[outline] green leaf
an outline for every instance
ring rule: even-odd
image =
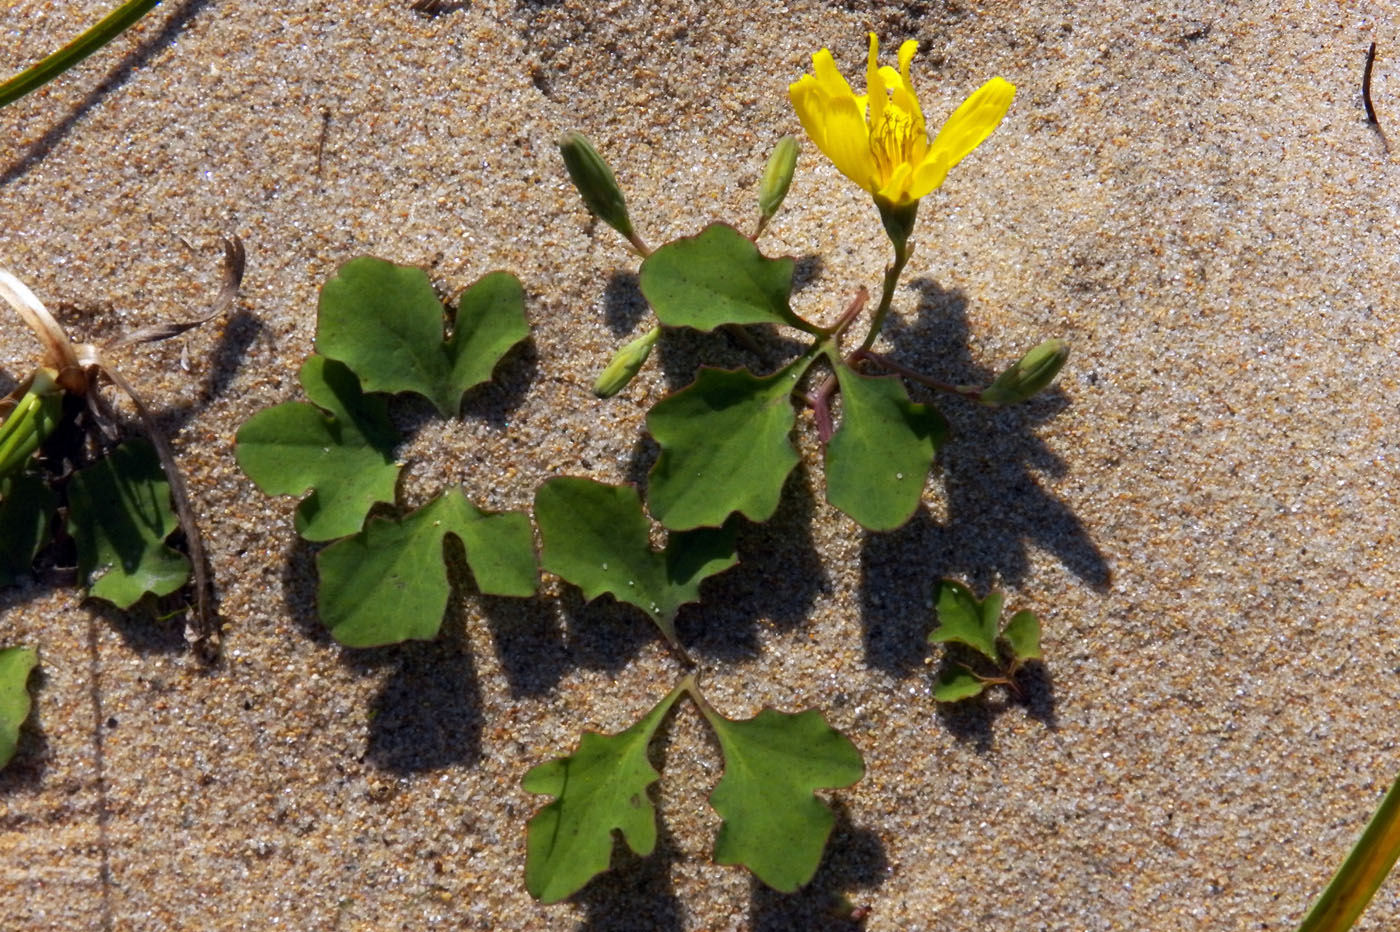
[[[647,748],[661,722],[684,690],[678,686],[636,724],[612,737],[585,731],[574,754],[538,765],[526,774],[521,784],[528,793],[556,796],[527,823],[526,886],[531,895],[547,904],[562,900],[583,887],[588,880],[609,867],[615,828],[634,853],[644,856],[653,852],[657,834],[654,808],[647,791],[660,775],[647,759]]]
[[[1041,628],[1037,615],[1027,610],[1023,610],[1014,614],[1003,630],[1002,635],[1011,649],[1012,655],[1018,663],[1041,658],[1042,654],[1040,644]]]
[[[945,671],[936,682],[933,689],[933,696],[936,701],[945,702],[954,702],[977,696],[985,689],[986,683],[971,671],[964,668],[956,668]]]
[[[789,397],[811,360],[806,356],[768,377],[756,377],[747,370],[701,369],[695,383],[657,403],[648,414],[647,427],[663,451],[650,472],[648,502],[651,514],[668,529],[683,530],[704,526],[719,527],[735,511],[762,523],[776,511],[785,478],[800,459],[789,438],[796,416]]]
[[[542,538],[542,567],[580,588],[589,601],[609,592],[618,600],[641,608],[672,644],[679,647],[673,621],[681,606],[699,600],[700,581],[737,564],[733,528],[708,529],[671,534],[665,550],[656,554],[649,544],[650,527],[635,489],[630,486],[612,486],[580,478],[555,478],[543,484],[535,494],[535,515]]]
[[[169,486],[152,446],[144,441],[130,441],[119,446],[91,466],[75,472],[68,485],[68,528],[76,544],[79,578],[88,586],[89,594],[127,610],[149,592],[160,597],[184,587],[189,575],[189,560],[163,542],[179,525],[171,506]]]
[[[893,530],[909,521],[919,503],[933,459],[945,438],[948,426],[939,412],[930,405],[912,403],[901,382],[896,377],[872,377],[859,374],[843,364],[835,366],[841,392],[842,419],[826,450],[827,495],[829,502],[871,531]]]
[[[275,495],[299,495],[311,490],[295,512],[295,526],[299,536],[312,541],[330,540],[359,531],[370,508],[376,502],[393,502],[399,469],[392,452],[402,438],[389,422],[384,399],[364,395],[354,374],[342,363],[312,355],[304,363],[298,376],[312,404],[291,401],[263,411],[247,421],[236,434],[235,456],[240,467],[264,493]]]
[[[496,272],[484,276],[462,295],[450,340],[444,341],[444,310],[423,270],[371,257],[361,257],[346,263],[321,289],[315,347],[319,353],[348,364],[369,392],[414,392],[428,398],[445,417],[457,414],[464,392],[490,378],[493,368],[505,352],[528,335],[521,284],[510,273]]]
[[[1000,660],[996,645],[998,622],[1003,600],[1002,593],[991,592],[984,601],[979,602],[966,586],[951,580],[942,580],[937,599],[938,626],[929,636],[930,643],[957,642],[975,649],[994,662]]]
[[[0,483],[0,586],[12,585],[28,572],[37,552],[49,538],[51,522],[57,506],[57,498],[46,482],[35,476],[20,473]]]
[[[728,225],[715,222],[695,237],[678,239],[659,248],[643,262],[640,272],[640,288],[663,325],[684,326],[706,331],[728,324],[784,324],[815,334],[819,330],[793,314],[789,304],[794,266],[793,258],[764,259],[751,240]]]
[[[701,709],[719,739],[725,763],[724,775],[710,797],[711,804],[724,820],[716,839],[714,859],[719,864],[742,864],[773,889],[792,893],[813,877],[836,818],[829,809],[812,795],[815,789],[845,787],[861,779],[865,770],[859,752],[847,738],[829,726],[816,709],[792,715],[766,708],[750,720],[734,721],[723,718],[702,702]]]
[[[6,766],[14,756],[18,742],[19,729],[28,716],[31,706],[31,699],[27,689],[28,678],[37,661],[37,654],[32,648],[18,647],[0,648],[0,768]]]
[[[1400,778],[1391,786],[1357,842],[1298,928],[1298,932],[1345,932],[1353,927],[1400,857]]]
[[[521,513],[488,514],[474,507],[455,486],[399,521],[373,517],[361,532],[327,547],[318,556],[318,612],[338,643],[353,647],[369,647],[437,636],[450,594],[443,554],[443,538],[450,533],[461,540],[478,589],[484,594],[528,597],[536,591],[537,573],[529,518]]]

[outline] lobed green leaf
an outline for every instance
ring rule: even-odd
[[[706,332],[727,324],[785,324],[814,334],[820,331],[794,314],[789,304],[794,266],[793,258],[766,259],[750,239],[727,224],[714,223],[694,237],[678,239],[659,248],[643,262],[640,272],[640,288],[663,325],[686,326]]]
[[[1041,626],[1038,618],[1033,612],[1024,609],[1014,614],[1003,630],[1002,637],[1007,643],[1016,662],[1020,663],[1041,658]]]
[[[145,441],[128,441],[93,464],[74,473],[68,485],[68,529],[76,544],[79,577],[92,595],[127,610],[147,593],[164,596],[181,588],[188,580],[190,565],[185,556],[166,545],[165,540],[179,525],[171,505],[169,486],[153,448]]]
[[[27,688],[29,675],[37,663],[37,654],[34,649],[23,647],[8,647],[0,650],[0,768],[6,766],[12,759],[18,745],[19,729],[28,716],[31,708],[31,698]]]
[[[827,501],[871,531],[895,530],[909,520],[917,508],[936,453],[946,437],[947,425],[940,413],[931,406],[912,402],[898,378],[865,376],[840,363],[835,367],[841,392],[842,419],[839,427],[832,437],[826,451]]]
[[[317,556],[319,580],[317,602],[320,616],[338,642],[350,647],[369,647],[437,636],[449,598],[449,583],[443,556],[444,537],[450,533],[462,541],[478,589],[484,594],[528,597],[536,591],[537,573],[530,523],[524,513],[487,513],[475,508],[455,486],[399,521],[373,517],[361,532],[329,546]]]
[[[724,820],[716,839],[714,858],[718,864],[743,864],[767,885],[781,892],[793,892],[812,879],[835,821],[832,811],[813,796],[815,789],[847,787],[862,778],[865,768],[858,750],[846,737],[830,727],[816,709],[790,715],[767,708],[750,720],[729,721],[702,703],[701,709],[720,742],[725,764],[724,775],[709,798],[712,805]]]
[[[935,683],[933,690],[934,700],[942,702],[954,702],[980,695],[984,691],[986,683],[971,671],[964,668],[955,668],[944,672]]]
[[[797,416],[789,397],[811,360],[806,356],[770,376],[756,377],[747,370],[703,368],[693,384],[655,404],[647,416],[647,427],[663,451],[649,474],[648,506],[654,518],[671,530],[721,526],[735,511],[755,521],[766,521],[776,511],[785,479],[800,459],[789,438]]]
[[[646,856],[654,850],[657,834],[654,808],[647,791],[660,775],[648,760],[647,749],[661,723],[684,689],[678,686],[637,723],[611,737],[585,731],[574,754],[538,765],[527,773],[521,783],[526,792],[556,797],[527,823],[526,886],[531,895],[547,904],[559,901],[579,890],[591,878],[609,867],[615,829],[635,854]]]
[[[509,349],[528,335],[521,284],[511,273],[497,272],[484,276],[462,295],[450,340],[444,340],[444,310],[424,270],[371,257],[360,257],[344,264],[321,290],[315,347],[320,354],[345,363],[357,374],[367,392],[413,392],[428,398],[445,417],[457,414],[464,392],[489,379],[494,366]]]
[[[605,594],[642,609],[672,645],[678,645],[673,621],[681,606],[699,600],[700,582],[737,564],[733,528],[707,529],[672,534],[662,553],[652,551],[649,541],[650,528],[636,490],[630,486],[612,486],[581,478],[555,478],[544,483],[535,494],[535,514],[542,540],[542,567],[580,588],[589,601]]]
[[[304,539],[318,541],[333,539],[357,532],[374,502],[393,502],[399,469],[392,455],[401,438],[388,419],[384,399],[363,394],[358,380],[345,364],[313,355],[303,365],[298,376],[312,404],[291,401],[260,412],[238,429],[235,456],[240,467],[264,493],[275,495],[300,495],[311,490],[295,511],[295,529]]]
[[[937,597],[937,612],[939,624],[927,638],[932,643],[953,642],[961,643],[976,650],[994,662],[1000,661],[996,644],[998,625],[1003,599],[1001,592],[992,592],[980,603],[967,587],[952,580],[942,580]]]

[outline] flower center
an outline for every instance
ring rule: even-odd
[[[880,120],[871,128],[869,140],[870,150],[883,181],[888,181],[898,166],[914,160],[915,134],[913,117],[908,111],[891,101],[885,105]]]

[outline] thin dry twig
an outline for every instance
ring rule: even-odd
[[[246,265],[246,252],[243,244],[237,236],[224,236],[222,240],[224,249],[224,274],[221,289],[210,312],[204,316],[190,321],[159,324],[137,330],[107,343],[103,349],[116,349],[139,344],[163,341],[193,329],[225,313],[237,297]]]

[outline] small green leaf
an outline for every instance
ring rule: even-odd
[[[295,511],[296,532],[309,541],[329,540],[357,532],[374,502],[393,502],[399,468],[392,453],[401,438],[388,419],[384,399],[364,395],[355,376],[344,364],[313,355],[306,360],[298,375],[305,391],[315,405],[291,401],[263,411],[247,421],[236,434],[236,459],[240,467],[266,494],[297,495],[312,490]]]
[[[1037,615],[1027,610],[1023,610],[1014,614],[1003,630],[1002,635],[1011,649],[1012,655],[1018,663],[1041,658],[1042,654],[1040,644],[1041,628]]]
[[[94,464],[74,473],[68,485],[68,526],[77,548],[79,579],[88,587],[89,594],[127,610],[147,593],[166,595],[184,587],[189,575],[189,560],[163,542],[179,525],[171,506],[169,486],[152,446],[143,440],[123,443]]]
[[[37,654],[32,648],[20,647],[0,648],[0,769],[8,764],[16,751],[20,727],[29,715],[31,704],[27,683],[30,673],[37,663]]]
[[[685,530],[702,526],[719,527],[734,511],[760,523],[771,517],[778,505],[785,478],[800,459],[789,437],[797,417],[789,397],[811,360],[805,356],[768,377],[756,377],[746,370],[701,369],[695,383],[657,403],[648,414],[647,427],[663,451],[650,472],[648,502],[652,515],[670,530]]]
[[[644,857],[653,851],[657,835],[654,808],[647,791],[660,775],[648,761],[647,750],[655,732],[684,689],[678,686],[643,718],[626,730],[611,737],[585,731],[574,754],[538,765],[526,774],[521,784],[527,792],[557,797],[532,817],[527,824],[526,886],[531,895],[547,904],[562,900],[582,888],[589,879],[608,868],[613,845],[613,831],[617,829],[633,852]]]
[[[945,671],[936,682],[933,689],[933,696],[936,701],[945,702],[954,702],[974,697],[982,693],[987,684],[971,671],[964,668],[956,668]]]
[[[443,539],[448,533],[459,537],[466,551],[466,558],[481,593],[526,597],[536,592],[537,574],[529,519],[522,513],[489,514],[474,507],[456,486],[399,521],[373,517],[360,533],[331,545],[318,554],[318,612],[338,643],[353,647],[369,647],[437,636],[450,592],[443,556]]]
[[[319,353],[347,364],[358,375],[366,392],[414,392],[429,399],[445,417],[456,415],[464,392],[487,379],[504,353],[529,333],[523,310],[523,292],[517,278],[505,272],[489,273],[468,289],[461,298],[451,339],[444,342],[444,310],[423,270],[371,257],[362,257],[346,262],[321,290],[315,348]]]
[[[862,778],[865,769],[857,748],[844,736],[830,727],[816,709],[790,715],[766,708],[751,720],[729,721],[702,702],[701,709],[720,742],[725,764],[724,775],[710,797],[711,804],[724,820],[716,839],[714,859],[719,864],[740,864],[750,869],[764,883],[780,892],[792,892],[808,882],[815,873],[836,818],[829,809],[813,796],[814,789],[847,787]]]
[[[835,367],[841,391],[842,421],[826,449],[827,500],[867,529],[877,531],[893,530],[907,522],[918,506],[932,462],[947,433],[946,421],[933,406],[911,402],[901,382],[896,377],[869,377],[840,364]]]
[[[41,478],[26,474],[17,474],[0,483],[0,586],[12,585],[27,573],[38,551],[49,538],[52,519],[57,507],[57,496]]]
[[[728,225],[715,222],[695,237],[678,239],[659,248],[643,262],[640,272],[640,288],[663,325],[684,326],[706,331],[728,324],[785,324],[814,334],[820,331],[794,314],[789,304],[794,266],[793,258],[765,259],[751,240]]]
[[[996,640],[1003,598],[1000,592],[991,593],[980,603],[966,586],[951,580],[942,580],[937,599],[938,626],[929,636],[930,643],[957,642],[977,650],[994,662],[999,662]]]
[[[699,600],[699,582],[737,564],[733,529],[708,529],[672,534],[663,553],[653,552],[649,542],[650,527],[633,486],[612,486],[580,478],[555,478],[543,484],[535,493],[535,513],[542,539],[542,567],[580,588],[589,601],[609,592],[618,600],[641,608],[673,645],[678,645],[673,621],[681,606]]]

